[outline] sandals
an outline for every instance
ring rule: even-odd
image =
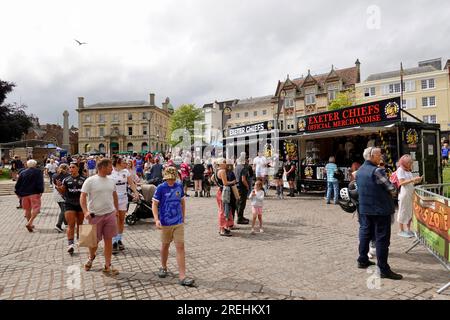
[[[103,271],[102,269],[103,274],[105,274],[107,276],[114,276],[119,274],[119,271],[113,268],[111,264],[109,267],[104,266]]]
[[[30,233],[33,232],[34,226],[29,226],[27,225],[25,226],[26,228]]]
[[[84,266],[85,270],[85,271],[89,271],[92,267],[93,262],[96,256],[92,257],[93,258],[89,257],[88,260]]]
[[[185,278],[179,281],[179,283],[180,285],[190,287],[194,287],[195,280],[193,279],[187,278]]]
[[[165,278],[168,274],[168,272],[166,268],[161,268],[163,267],[159,268],[158,275],[159,278]]]
[[[231,231],[228,229],[224,229],[224,230],[219,232],[220,235],[223,236],[229,237],[232,236]]]

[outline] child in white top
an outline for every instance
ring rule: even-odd
[[[258,217],[260,228],[260,233],[264,232],[263,231],[262,224],[262,213],[264,194],[262,181],[258,180],[255,184],[255,188],[250,195],[249,198],[251,200],[252,212],[253,213],[252,226],[251,233],[254,234],[255,232],[254,228],[256,220],[256,217]]]

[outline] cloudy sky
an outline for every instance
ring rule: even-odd
[[[18,102],[28,105],[28,112],[38,115],[42,123],[62,123],[62,112],[67,109],[70,114],[70,124],[77,126],[77,96],[84,96],[86,104],[114,101],[147,100],[150,92],[155,92],[158,106],[168,96],[175,107],[188,102],[199,106],[217,100],[253,97],[273,94],[278,80],[299,77],[310,69],[313,74],[328,72],[333,64],[338,68],[352,67],[358,57],[361,62],[362,79],[366,78],[369,74],[397,69],[401,60],[405,67],[415,67],[420,60],[442,57],[443,63],[450,58],[450,21],[450,4],[447,0],[421,1],[327,1],[273,0],[157,0],[137,1],[95,0],[35,1],[16,0],[1,3],[0,16],[0,79],[15,82],[17,86],[6,102]],[[82,46],[76,45],[74,38],[88,43]]]

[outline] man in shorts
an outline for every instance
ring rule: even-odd
[[[166,181],[158,186],[152,200],[152,209],[156,227],[161,230],[161,239],[162,243],[161,252],[161,267],[157,275],[161,278],[165,278],[168,274],[167,267],[167,263],[169,252],[170,243],[173,241],[176,247],[177,262],[179,270],[179,284],[183,286],[194,286],[195,280],[185,277],[185,259],[184,236],[185,206],[185,197],[182,183],[177,182],[177,170],[173,167],[167,167],[164,172],[163,179]]]
[[[258,152],[258,156],[253,160],[253,164],[256,175],[256,179],[262,181],[264,187],[266,187],[267,167],[268,163],[267,158],[263,156],[263,152]],[[265,189],[264,190],[265,195],[268,190],[266,189]]]
[[[91,177],[87,178],[82,187],[81,191],[80,204],[84,214],[84,217],[88,220],[90,224],[95,224],[97,229],[97,242],[104,240],[104,247],[105,265],[102,272],[106,275],[116,275],[120,273],[111,266],[112,250],[112,239],[117,233],[117,226],[116,213],[118,210],[118,197],[116,191],[116,186],[114,180],[106,177],[112,173],[112,163],[110,159],[101,159],[97,165],[97,174]],[[88,271],[91,269],[96,253],[98,246],[89,248],[90,255],[88,260],[85,265],[85,270]]]
[[[286,163],[284,164],[284,168],[286,176],[289,186],[289,192],[288,196],[291,197],[295,197],[295,190],[296,170],[297,164],[288,154],[287,156]]]
[[[37,164],[36,160],[31,159],[27,161],[27,169],[20,172],[15,187],[15,193],[20,197],[22,206],[25,212],[24,215],[27,221],[26,227],[29,232],[33,232],[34,227],[33,222],[39,213],[41,206],[41,195],[44,191],[44,183],[43,174],[40,169],[36,168]]]

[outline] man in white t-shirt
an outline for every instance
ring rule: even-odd
[[[48,176],[50,181],[50,185],[52,185],[53,175],[56,173],[58,165],[56,164],[54,159],[51,159],[49,163],[46,164],[45,169],[46,173]]]
[[[255,171],[256,178],[257,180],[261,180],[263,182],[263,186],[265,186],[266,179],[267,173],[267,168],[268,162],[266,158],[267,157],[264,157],[262,152],[258,152],[258,156],[254,158],[253,162],[253,166]],[[264,191],[267,192],[267,190]]]
[[[97,175],[87,178],[83,185],[81,190],[80,203],[85,217],[91,224],[95,224],[97,228],[97,242],[104,240],[104,247],[105,265],[102,272],[107,275],[115,275],[119,272],[113,268],[111,264],[112,250],[112,239],[117,233],[117,226],[116,213],[119,207],[115,181],[107,176],[111,174],[112,170],[112,163],[110,159],[101,159],[97,165]],[[85,270],[90,271],[98,246],[89,248],[90,254],[89,258],[85,266]]]

